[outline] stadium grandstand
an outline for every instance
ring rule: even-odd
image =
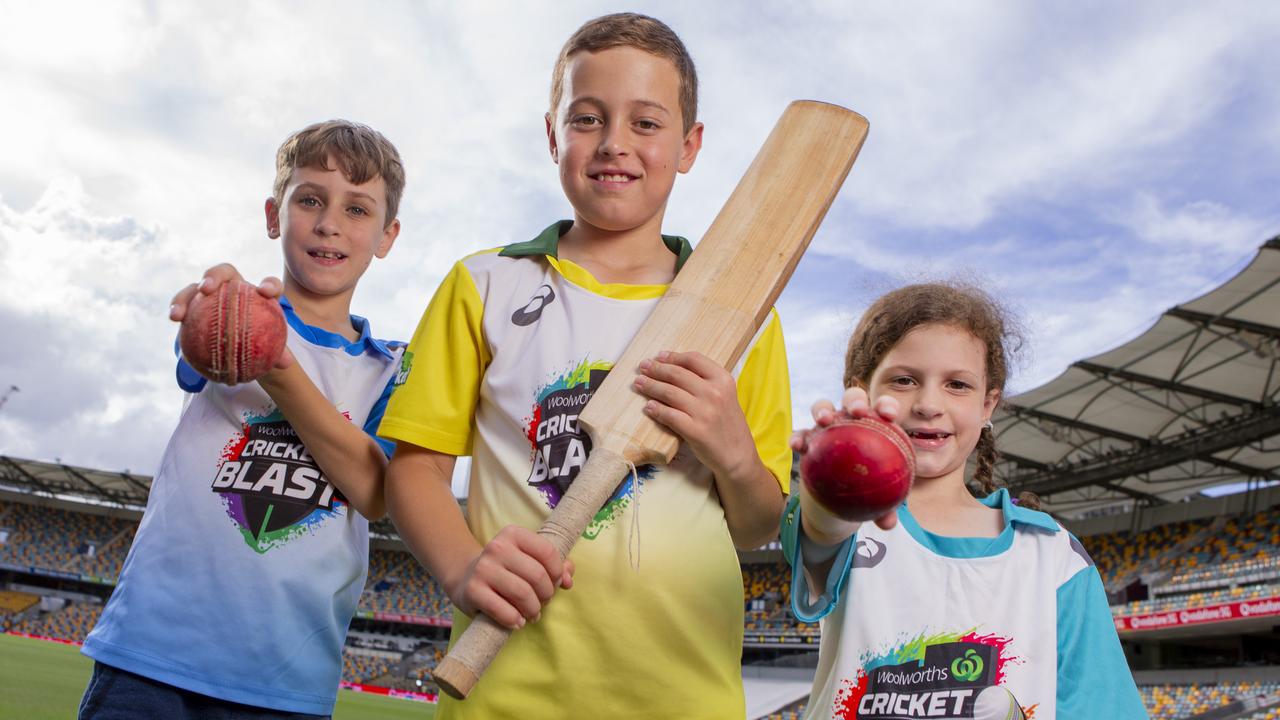
[[[1037,492],[1050,512],[1083,541],[1104,578],[1121,642],[1152,719],[1280,720],[1280,382],[1280,237],[1268,241],[1242,272],[1205,295],[1167,310],[1148,331],[1108,352],[1074,363],[1057,379],[1009,399],[995,423],[1001,453],[997,474],[1010,488]],[[82,641],[113,588],[145,503],[150,477],[0,456],[0,624],[6,632]],[[347,641],[343,677],[349,683],[434,694],[429,674],[446,649],[451,607],[442,589],[404,549],[390,523],[375,523],[367,583]],[[743,656],[750,717],[797,718],[803,715],[820,635],[818,626],[799,623],[790,615],[789,571],[776,546],[742,554],[745,614]]]

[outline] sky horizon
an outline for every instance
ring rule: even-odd
[[[251,280],[282,271],[278,245],[266,237],[261,206],[271,189],[274,150],[289,133],[314,121],[341,116],[372,125],[398,144],[407,169],[400,238],[388,258],[370,267],[352,304],[381,337],[408,340],[438,281],[458,258],[481,249],[525,240],[570,212],[548,154],[543,125],[551,69],[562,41],[585,20],[621,8],[601,2],[567,2],[545,7],[503,2],[474,5],[390,3],[357,8],[332,2],[256,4],[251,14],[232,8],[125,1],[40,6],[0,0],[0,91],[13,111],[0,116],[6,155],[0,170],[0,329],[17,340],[0,349],[0,389],[19,386],[0,407],[0,454],[152,475],[183,404],[172,375],[174,326],[166,318],[170,296],[216,261],[233,260]],[[1109,350],[1146,330],[1164,310],[1215,288],[1245,266],[1280,224],[1280,83],[1265,80],[1267,67],[1280,67],[1280,5],[1265,2],[1026,5],[999,2],[846,7],[846,3],[740,4],[734,13],[687,3],[639,2],[629,8],[667,21],[685,41],[698,67],[704,147],[691,173],[677,179],[663,228],[697,243],[790,99],[808,98],[843,104],[868,117],[872,127],[861,156],[778,305],[789,352],[795,425],[804,425],[813,400],[838,394],[844,345],[862,309],[885,290],[919,280],[956,279],[977,283],[1011,308],[1025,327],[1029,344],[1010,381],[1014,394],[1048,382],[1074,361]]]

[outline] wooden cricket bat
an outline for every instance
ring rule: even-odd
[[[629,388],[640,362],[663,351],[699,351],[728,369],[735,365],[769,312],[821,222],[855,160],[869,130],[866,118],[836,105],[799,100],[788,107],[734,191],[662,299],[579,416],[578,423],[591,435],[593,449],[578,476],[539,531],[565,556],[629,470],[629,464],[670,463],[680,439],[642,413],[645,398]],[[464,699],[512,632],[481,614],[477,616],[432,674],[441,688],[455,698]]]

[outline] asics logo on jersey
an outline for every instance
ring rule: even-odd
[[[864,538],[858,541],[853,562],[853,568],[872,568],[879,564],[884,558],[886,551],[886,545],[872,538]]]
[[[544,308],[555,300],[555,293],[549,285],[543,284],[538,289],[526,304],[526,305],[514,311],[511,317],[513,324],[523,327],[530,325],[538,321]]]

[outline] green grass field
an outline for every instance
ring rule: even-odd
[[[75,717],[79,701],[92,670],[92,661],[79,653],[79,647],[0,634],[0,718],[22,718],[26,720],[64,720]],[[334,716],[335,720],[423,720],[435,717],[435,705],[341,690]]]

